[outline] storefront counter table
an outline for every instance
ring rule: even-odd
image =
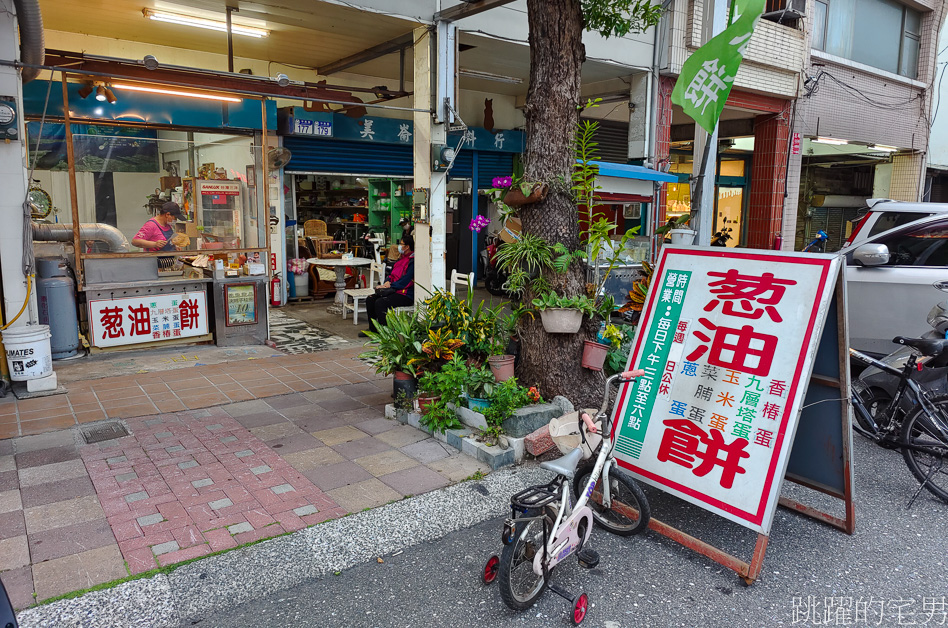
[[[307,260],[311,265],[324,266],[330,266],[334,268],[336,275],[336,280],[334,285],[336,290],[334,302],[327,308],[327,312],[331,314],[341,315],[343,310],[345,283],[345,271],[346,267],[353,267],[368,266],[372,261],[371,259],[358,257],[348,259],[343,259],[339,258],[329,259],[311,258]]]
[[[97,349],[117,348],[126,346],[180,341],[200,342],[212,339],[206,287],[211,280],[204,278],[162,277],[145,281],[96,283],[86,284],[82,289],[86,296],[90,343]]]

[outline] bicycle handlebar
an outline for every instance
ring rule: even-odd
[[[618,380],[619,383],[627,383],[632,381],[637,377],[644,375],[645,371],[641,369],[634,369],[613,375],[607,378],[604,393],[603,403],[597,415],[605,415],[608,406],[610,390],[611,385]],[[581,417],[592,433],[596,432],[595,428],[591,425],[594,421],[585,413],[581,413]]]

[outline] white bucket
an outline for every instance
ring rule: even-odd
[[[295,291],[297,298],[305,297],[309,296],[309,274],[308,272],[301,275],[294,275]]]
[[[53,374],[50,341],[51,336],[48,325],[29,325],[8,329],[2,332],[2,338],[12,381],[26,381],[46,377]]]
[[[696,231],[688,229],[671,229],[669,232],[672,245],[689,245],[693,244],[696,235]]]

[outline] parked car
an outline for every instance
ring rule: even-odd
[[[943,300],[946,296],[933,285],[937,282],[948,282],[948,215],[942,212],[875,235],[841,251],[845,255],[847,266],[850,344],[855,348],[872,354],[885,355],[893,350],[892,338],[897,335],[918,336],[931,328],[925,320],[933,305]]]
[[[948,213],[948,204],[940,203],[909,202],[895,201],[887,199],[868,199],[865,211],[860,217],[853,221],[851,232],[841,251],[857,245],[879,234],[929,216],[942,213]]]

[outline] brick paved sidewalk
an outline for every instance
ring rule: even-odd
[[[110,418],[125,418],[203,408],[235,402],[379,379],[372,368],[356,359],[362,348],[350,348],[313,353],[236,361],[212,365],[190,365],[181,369],[143,374],[117,376],[68,384],[68,394],[17,401],[11,394],[0,400],[0,439],[37,434]]]
[[[17,608],[61,594],[293,530],[322,521],[446,486],[488,468],[422,432],[384,418],[384,403],[390,401],[391,384],[387,379],[348,384],[348,380],[366,379],[357,362],[337,354],[335,361],[346,365],[347,372],[331,376],[346,384],[204,409],[168,412],[124,420],[132,435],[94,445],[81,445],[77,428],[0,441],[0,575]],[[294,366],[297,380],[288,386],[312,387],[330,381],[309,359]],[[245,380],[248,391],[276,384]],[[268,364],[264,370],[274,380],[281,365]],[[209,382],[226,374],[219,372],[194,377]],[[155,404],[154,395],[141,383],[138,388]],[[299,372],[298,367],[313,369],[314,375]]]

